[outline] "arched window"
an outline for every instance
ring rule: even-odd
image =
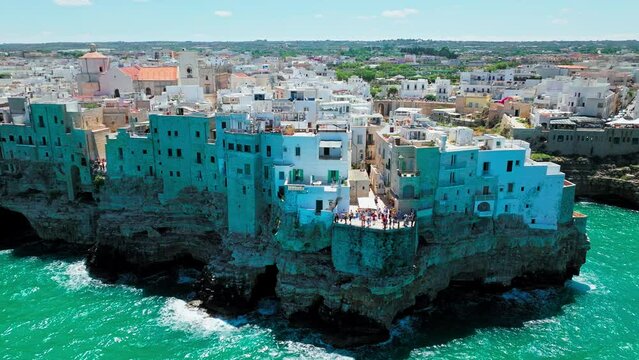
[[[192,73],[193,71],[191,67],[187,67],[187,78],[191,78],[193,77]]]
[[[151,88],[147,87],[145,91],[145,94],[148,96],[152,95],[152,93]]]
[[[491,207],[489,203],[487,202],[481,202],[478,206],[477,208],[478,212],[486,212],[491,210]]]
[[[116,98],[120,98],[120,93],[119,89],[115,89],[114,93],[114,97]]]

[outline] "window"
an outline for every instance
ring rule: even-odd
[[[196,131],[195,134],[196,138],[200,138],[200,131]]]
[[[516,166],[520,166],[520,162],[518,159],[515,163]]]
[[[251,169],[250,164],[245,164],[244,167],[244,171],[245,175],[251,175]]]
[[[173,171],[170,171],[169,173],[170,177],[173,177]]]
[[[507,172],[512,172],[513,168],[513,161],[511,160],[510,159],[507,163]]]
[[[54,116],[54,123],[57,124],[58,124],[58,117],[56,116]]]
[[[44,127],[44,123],[43,116],[39,115],[41,116],[38,116],[38,121],[39,127]]]
[[[197,152],[196,157],[196,163],[198,164],[202,164],[202,156],[200,152]]]
[[[171,131],[169,131],[171,130],[167,131],[168,136],[170,137],[171,135]]]
[[[280,171],[279,174],[279,180],[285,180],[285,173],[282,171]]]
[[[210,157],[210,162],[213,163],[215,163],[215,157],[213,156]]]
[[[260,152],[260,148],[259,145],[255,145],[254,147],[255,149],[255,153],[259,153]]]
[[[484,186],[483,189],[483,195],[490,195],[490,187],[488,186]]]
[[[508,193],[512,193],[514,190],[514,183],[508,183],[507,193],[508,191]]]
[[[180,149],[176,149],[176,156],[178,157],[182,157],[182,150]]]
[[[174,131],[174,136],[177,137],[178,135],[178,131]]]
[[[173,151],[172,153],[172,149],[168,149],[168,157],[172,157]]]
[[[269,157],[271,156],[271,147],[272,146],[268,145],[266,147],[266,156]]]
[[[42,137],[42,145],[47,145],[47,142],[46,137]],[[13,141],[12,136],[10,137],[11,139],[11,141]]]
[[[484,173],[488,173],[490,170],[490,163],[488,162],[484,162],[483,165],[483,171]]]
[[[250,153],[251,152],[250,145],[244,145],[244,152]]]
[[[338,182],[339,180],[339,172],[336,170],[330,170],[329,169],[328,174],[329,181],[334,182]]]
[[[269,168],[268,166],[264,166],[264,179],[268,180],[269,178]]]
[[[230,150],[234,150],[235,148],[235,144],[231,143],[228,144],[228,149]]]
[[[525,187],[522,186],[521,188],[521,192],[524,192],[525,191]]]
[[[297,156],[301,156],[301,149],[298,145],[295,149],[295,155]]]
[[[14,142],[15,140],[14,136],[12,135],[9,136],[9,141]],[[43,139],[43,145],[46,145],[44,136],[42,139]]]
[[[451,184],[455,184],[455,173],[453,172],[451,172],[449,177],[450,183]]]
[[[538,187],[536,189],[538,193],[540,190],[540,186],[536,186]]]
[[[361,135],[357,135],[357,144],[362,144],[363,142],[363,136]]]
[[[509,205],[505,205],[504,210],[505,213],[508,213],[509,211]]]
[[[177,177],[180,177],[181,175],[180,171],[177,171],[176,174]]]
[[[141,170],[141,168],[138,164],[137,169],[137,171],[140,172]]]
[[[226,122],[222,122],[221,124],[221,128],[224,129],[226,129]]]

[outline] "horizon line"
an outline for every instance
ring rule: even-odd
[[[114,40],[92,41],[59,41],[37,42],[0,42],[0,45],[38,45],[61,44],[122,43],[140,43],[163,42],[179,42],[202,43],[228,43],[273,42],[355,42],[374,42],[397,41],[413,41],[436,42],[480,43],[509,43],[513,42],[522,43],[571,42],[639,42],[639,39],[594,39],[586,40],[582,39],[544,40],[467,40],[441,39],[402,38],[401,38],[387,39],[364,40],[360,39],[353,40],[345,39],[324,39],[304,40],[300,39],[292,40],[274,40],[264,39],[242,40]]]

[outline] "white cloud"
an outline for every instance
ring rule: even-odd
[[[552,18],[551,21],[552,24],[559,25],[564,25],[568,24],[568,20],[564,18]]]
[[[322,14],[317,14],[313,16],[316,17],[314,18],[320,19],[324,17],[324,15]]]
[[[223,10],[216,10],[214,13],[215,16],[222,17],[230,17],[232,16],[232,12],[231,11]]]
[[[92,0],[54,0],[54,4],[61,6],[85,6],[92,5]]]
[[[403,9],[393,10],[389,10],[383,11],[381,15],[384,17],[393,18],[404,18],[409,16],[418,14],[420,12],[416,9],[412,8],[405,8]]]

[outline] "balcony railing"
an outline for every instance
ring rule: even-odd
[[[475,201],[495,201],[496,199],[496,195],[494,194],[481,194],[475,196]]]
[[[467,162],[457,162],[453,164],[448,164],[444,166],[444,169],[447,170],[451,170],[462,169],[466,167],[467,167]]]
[[[340,155],[320,155],[319,158],[321,160],[342,160],[342,156]]]

